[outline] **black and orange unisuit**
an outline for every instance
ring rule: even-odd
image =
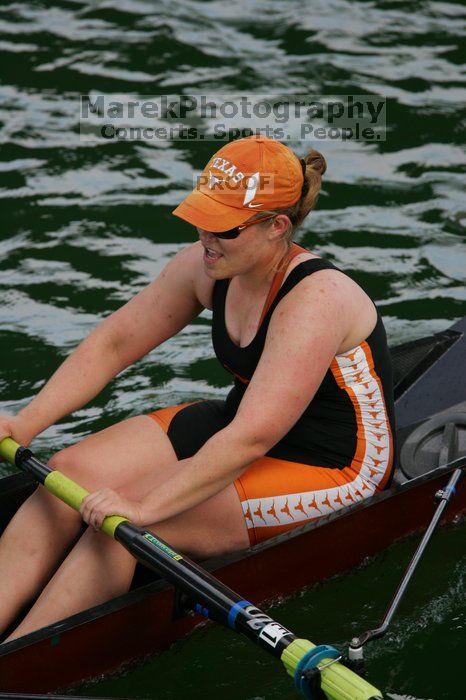
[[[265,456],[255,461],[234,483],[242,504],[251,544],[328,514],[371,495],[387,486],[390,480],[394,461],[394,406],[390,357],[383,323],[377,310],[377,322],[371,334],[361,344],[334,358],[316,394],[294,426]],[[191,456],[216,432],[226,426],[233,418],[261,357],[271,316],[282,298],[305,277],[323,269],[337,269],[331,262],[317,258],[299,263],[283,282],[285,270],[275,276],[263,310],[257,333],[249,345],[241,348],[231,340],[225,325],[225,302],[230,280],[216,281],[213,294],[213,317],[212,336],[215,353],[220,361],[234,376],[234,385],[225,401],[206,401],[163,409],[149,414],[166,430],[179,459]],[[289,259],[305,250],[294,244]]]

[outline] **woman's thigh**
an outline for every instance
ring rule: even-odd
[[[157,483],[167,477],[166,467],[170,469],[168,476],[172,475],[178,460],[191,456],[216,432],[224,427],[227,422],[223,414],[221,401],[201,401],[160,409],[149,414],[130,418],[94,434],[54,455],[50,461],[50,466],[81,482],[88,491],[107,486],[116,489],[144,477]]]
[[[78,443],[55,454],[49,462],[51,468],[59,470],[75,480],[90,492],[103,487],[118,489],[130,482],[135,482],[146,477],[152,477],[155,484],[167,474],[167,467],[176,465],[177,459],[169,439],[158,424],[146,416],[137,416],[116,424],[87,437]]]
[[[156,420],[148,416],[138,416],[114,425],[89,437],[55,455],[50,462],[50,466],[63,472],[91,491],[104,487],[116,489],[128,498],[138,500],[169,478],[181,467],[166,431],[159,419],[173,416],[182,412],[182,407],[161,410]],[[246,524],[236,489],[232,485],[195,507],[168,520],[154,524],[148,528],[175,547],[195,557],[207,557],[247,547],[249,543]]]

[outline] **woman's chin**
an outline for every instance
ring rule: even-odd
[[[230,277],[229,273],[225,269],[217,268],[213,268],[208,266],[204,266],[205,274],[210,278],[216,280],[226,279]]]

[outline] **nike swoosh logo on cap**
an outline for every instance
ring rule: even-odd
[[[248,206],[250,208],[254,208],[262,206],[262,203],[256,204],[249,203]]]

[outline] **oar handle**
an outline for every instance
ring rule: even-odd
[[[61,472],[54,470],[45,478],[44,485],[47,490],[54,495],[77,511],[79,511],[82,501],[90,493]],[[110,536],[114,537],[116,528],[123,522],[129,522],[127,518],[117,515],[110,515],[105,518],[100,529]]]
[[[20,446],[19,444],[15,442],[12,438],[6,436],[0,443],[0,456],[11,464],[15,464],[15,459],[17,451]]]
[[[64,474],[56,470],[46,469],[44,478],[42,482],[45,488],[50,492],[75,510],[79,512],[83,499],[90,493]],[[0,456],[12,464],[16,464],[18,467],[22,467],[17,458],[18,452],[21,446],[8,436],[0,442]],[[116,528],[123,522],[128,522],[128,519],[117,515],[112,515],[105,518],[101,527],[104,532],[114,537]]]

